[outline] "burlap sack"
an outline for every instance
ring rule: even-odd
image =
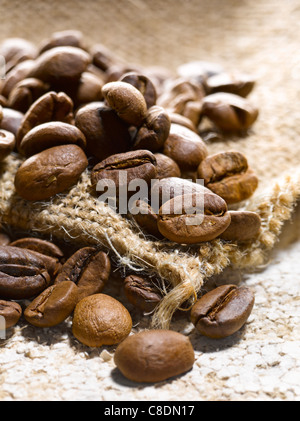
[[[77,186],[47,202],[31,204],[20,199],[14,192],[14,175],[20,162],[16,157],[11,156],[1,165],[0,198],[1,221],[15,228],[59,239],[68,238],[79,244],[99,244],[108,249],[119,266],[130,268],[170,282],[173,287],[153,315],[152,324],[156,327],[168,327],[174,311],[187,300],[193,301],[206,279],[230,266],[251,270],[267,263],[269,251],[273,248],[285,221],[289,219],[300,192],[300,177],[299,108],[296,104],[299,99],[299,42],[300,34],[294,28],[299,22],[299,1],[293,0],[283,3],[275,0],[254,2],[248,1],[197,0],[183,1],[152,0],[110,1],[65,1],[37,2],[30,0],[25,2],[2,0],[0,37],[23,36],[38,43],[53,31],[72,27],[84,31],[88,45],[98,42],[104,43],[129,62],[145,65],[163,65],[174,71],[179,64],[192,60],[209,60],[222,64],[227,70],[238,69],[256,76],[257,84],[250,98],[260,108],[260,116],[250,133],[242,138],[234,138],[208,145],[209,153],[234,149],[245,153],[251,166],[260,177],[260,185],[254,197],[241,207],[258,212],[262,219],[262,230],[257,240],[245,244],[227,243],[217,240],[192,247],[182,246],[144,236],[135,225],[96,201],[89,194],[90,176],[85,172]]]

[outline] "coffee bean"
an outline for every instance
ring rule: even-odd
[[[252,126],[258,117],[258,110],[253,104],[246,99],[234,94],[220,92],[205,96],[203,99],[203,103],[202,114],[207,117],[219,128],[225,131],[235,131],[246,130]]]
[[[156,170],[157,168],[157,173],[156,178],[160,180],[161,179],[172,177],[178,177],[178,179],[181,175],[181,172],[179,167],[175,161],[171,158],[161,153],[155,153],[154,155],[156,159],[157,163]]]
[[[102,89],[102,92],[107,103],[111,108],[115,110],[120,118],[128,124],[135,126],[140,126],[143,122],[146,117],[147,111],[147,107],[146,102],[143,95],[140,91],[130,84],[125,82],[117,81],[115,82],[110,82],[104,85]]]
[[[20,305],[18,303],[11,301],[0,300],[0,316],[5,318],[5,329],[15,326],[18,322],[22,314],[22,309]]]
[[[77,145],[83,149],[86,147],[86,140],[84,135],[76,126],[66,123],[54,121],[52,122],[44,123],[37,126],[30,130],[23,138],[19,146],[19,152],[28,157],[36,154],[52,147],[61,145],[72,144]]]
[[[141,200],[138,200],[134,202],[130,211],[134,219],[138,224],[142,230],[151,235],[155,236],[157,238],[162,238],[162,236],[158,229],[157,223],[158,221],[158,215],[154,211],[152,207],[145,201]]]
[[[38,53],[37,48],[32,42],[23,38],[17,37],[8,38],[1,42],[0,47],[0,55],[5,58],[6,66],[6,71],[9,71],[19,63],[29,59],[35,59]]]
[[[146,102],[147,108],[149,108],[155,105],[156,104],[157,94],[156,89],[153,83],[152,82],[146,75],[137,73],[138,72],[128,72],[123,75],[120,79],[120,81],[128,83],[132,85],[142,93],[144,97]]]
[[[90,295],[98,293],[102,291],[109,278],[111,270],[111,265],[110,260],[106,253],[100,251],[93,247],[86,247],[78,250],[66,261],[62,267],[60,272],[56,278],[54,283],[57,284],[66,281],[71,281],[78,285],[78,301]]]
[[[114,357],[115,364],[125,377],[136,382],[145,382],[150,383],[163,381],[186,372],[192,368],[194,363],[195,358],[194,351],[189,338],[180,333],[169,330],[147,330],[130,336],[123,341],[117,348]]]
[[[28,132],[35,127],[41,124],[53,121],[60,121],[71,124],[74,122],[73,107],[73,103],[70,97],[68,97],[65,93],[61,92],[57,93],[53,91],[48,92],[33,103],[25,114],[17,134],[17,147],[19,147],[21,141]]]
[[[103,80],[99,77],[89,71],[82,72],[82,74],[79,82],[75,89],[75,93],[73,95],[73,101],[76,106],[84,105],[93,102],[97,102],[103,100],[102,88],[104,84]]]
[[[126,338],[130,334],[132,326],[132,320],[129,312],[119,301],[112,297],[105,294],[95,294],[82,299],[77,305],[74,312],[72,331],[74,336],[82,343],[90,347],[100,347],[104,345],[112,345],[117,344]]]
[[[242,74],[238,72],[234,72],[230,73],[223,72],[218,74],[211,76],[207,79],[205,83],[207,89],[210,94],[218,92],[225,92],[230,93],[244,97],[247,97],[254,87],[255,81],[250,76],[246,74]]]
[[[93,64],[103,71],[106,72],[110,68],[117,64],[118,64],[122,62],[119,57],[117,57],[113,51],[102,44],[96,44],[92,46],[90,51],[92,56],[92,60]]]
[[[64,254],[62,250],[56,245],[52,242],[45,240],[33,237],[24,237],[26,238],[21,238],[10,243],[10,246],[18,247],[27,249],[58,259],[64,258]]]
[[[86,156],[82,149],[76,145],[63,145],[47,149],[27,159],[18,169],[15,176],[15,187],[18,194],[23,198],[30,201],[46,200],[56,195],[65,191],[77,183],[82,173],[86,168],[88,164]]]
[[[26,78],[17,83],[10,93],[8,99],[8,106],[11,108],[21,112],[26,113],[30,106],[39,98],[46,93],[50,89],[49,85],[35,78]]]
[[[48,50],[56,47],[67,46],[75,47],[80,48],[84,48],[83,43],[83,35],[79,30],[67,30],[59,31],[52,33],[49,38],[42,41],[39,51],[39,54],[41,54]]]
[[[14,87],[21,81],[25,78],[29,77],[30,72],[34,64],[34,60],[26,60],[24,61],[19,63],[8,72],[7,71],[6,77],[1,88],[1,92],[0,92],[4,97],[9,98],[9,96]]]
[[[212,240],[220,235],[230,225],[230,215],[227,210],[226,202],[217,195],[205,193],[201,195],[195,194],[186,194],[182,196],[178,196],[163,204],[159,211],[158,228],[162,235],[174,242],[179,243],[190,244]]]
[[[150,279],[144,278],[134,275],[130,275],[125,278],[124,283],[124,288],[125,294],[129,302],[139,309],[145,312],[150,312],[154,310],[157,305],[162,299],[162,295],[160,291],[154,284]]]
[[[40,293],[49,286],[50,280],[50,276],[46,268],[44,260],[33,251],[9,246],[0,246],[0,297],[4,299],[11,299],[16,300],[30,298]]]
[[[0,130],[0,162],[6,158],[14,149],[16,143],[14,134],[8,131],[1,129]]]
[[[194,132],[186,127],[176,124],[171,124],[170,132],[169,136],[164,145],[163,153],[173,159],[178,165],[182,171],[191,171],[196,170],[202,160],[207,156],[208,152],[206,146],[199,135]]]
[[[113,155],[99,163],[92,169],[91,178],[92,184],[96,190],[96,187],[98,182],[105,179],[112,180],[116,188],[117,194],[122,187],[122,189],[126,188],[132,180],[139,179],[146,181],[148,185],[150,184],[152,179],[155,179],[156,175],[156,160],[154,155],[150,151],[144,150],[138,150],[136,151],[132,151],[125,153]],[[126,180],[123,181],[122,172],[126,172]]]
[[[10,237],[6,234],[4,233],[0,233],[0,246],[2,246],[9,245],[11,241]]]
[[[223,338],[233,334],[237,331],[244,325],[251,313],[254,303],[254,296],[251,290],[246,287],[238,287],[234,285],[223,285],[207,293],[200,298],[192,308],[191,313],[191,321],[200,333],[211,338]]]
[[[252,170],[248,167],[248,163],[246,157],[242,153],[234,151],[224,152],[209,156],[199,164],[197,174],[199,179],[203,179],[205,186],[224,199],[228,204],[237,203],[252,196],[258,185],[258,179]]]
[[[202,60],[196,60],[181,64],[177,69],[177,72],[180,77],[190,80],[197,84],[202,84],[206,81],[208,77],[215,75],[219,73],[224,72],[224,68],[220,64],[208,61]]]
[[[10,132],[17,136],[17,133],[21,125],[22,121],[24,117],[24,114],[18,111],[8,108],[4,107],[3,109],[2,107],[3,116],[1,121],[0,122],[0,129],[2,129]]]
[[[87,154],[94,156],[101,161],[112,155],[119,153],[127,152],[130,148],[130,136],[127,125],[122,121],[112,109],[101,102],[94,102],[81,107],[77,112],[75,118],[75,124],[81,131],[85,135],[87,143]]]
[[[153,106],[149,108],[145,118],[144,124],[138,129],[133,141],[133,149],[146,149],[152,152],[156,152],[162,149],[169,135],[170,129],[171,124],[170,119],[167,113],[162,107],[157,106]]]
[[[31,302],[24,312],[25,319],[31,324],[37,327],[53,327],[63,322],[73,311],[78,301],[78,287],[72,282],[66,281],[58,284],[50,286]]]
[[[220,238],[230,241],[248,241],[254,239],[258,235],[261,225],[261,218],[257,213],[248,211],[229,211],[231,217],[231,221],[228,227],[220,236]]]
[[[170,117],[171,124],[176,124],[181,125],[197,133],[198,133],[197,129],[194,123],[188,118],[180,114],[168,111],[169,119]]]

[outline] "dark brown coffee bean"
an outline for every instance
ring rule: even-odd
[[[178,196],[163,204],[159,211],[158,228],[162,235],[174,242],[184,244],[192,244],[212,240],[219,236],[230,225],[230,215],[227,210],[226,202],[217,195],[204,193],[203,195],[195,194],[186,195],[182,196]]]
[[[26,60],[19,63],[8,72],[7,72],[5,80],[1,88],[1,92],[0,92],[4,97],[8,98],[11,92],[16,85],[21,81],[29,76],[35,62],[34,60]]]
[[[156,104],[157,94],[156,89],[153,83],[152,82],[146,75],[137,73],[138,72],[128,72],[123,75],[120,79],[120,81],[128,83],[132,85],[140,91],[143,95],[145,99],[148,109]]]
[[[0,162],[6,158],[14,149],[16,143],[14,134],[8,131],[1,129],[0,130]]]
[[[107,103],[111,108],[115,110],[119,117],[128,124],[139,127],[143,122],[146,117],[147,111],[147,107],[145,99],[143,95],[140,91],[130,84],[125,82],[118,81],[105,84],[102,89],[102,92]]]
[[[15,86],[12,90],[9,95],[8,102],[9,107],[21,112],[26,113],[29,108],[34,102],[48,91],[50,87],[49,85],[37,79],[33,78],[26,78],[19,82]]]
[[[67,30],[59,31],[52,33],[48,39],[43,40],[39,50],[39,55],[46,51],[56,47],[66,46],[70,46],[84,49],[83,42],[83,34],[79,30]]]
[[[182,171],[191,171],[196,170],[202,160],[207,156],[208,152],[206,146],[200,136],[196,134],[196,133],[181,125],[175,124],[171,124],[170,132],[169,136],[164,145],[163,153],[173,159],[178,165]]]
[[[22,123],[17,134],[17,148],[24,136],[33,128],[41,124],[53,121],[60,121],[71,124],[74,122],[73,107],[73,103],[70,97],[68,97],[65,93],[61,92],[57,93],[53,91],[50,91],[33,103],[24,116]]]
[[[124,283],[124,288],[125,294],[129,302],[139,309],[145,312],[150,312],[154,310],[163,297],[160,291],[154,284],[150,279],[143,278],[135,275],[130,275],[125,278]]]
[[[251,290],[246,287],[238,287],[235,285],[223,285],[207,293],[200,298],[192,308],[191,313],[191,320],[199,332],[204,335],[213,338],[223,338],[233,334],[237,331],[244,325],[251,313],[254,303],[254,296]]]
[[[203,106],[202,111],[203,115],[207,117],[219,128],[225,131],[235,131],[246,130],[251,127],[258,117],[258,109],[250,102],[246,99],[234,94],[220,92],[215,94],[207,95],[203,100]]]
[[[101,102],[94,102],[81,107],[77,112],[75,118],[75,124],[82,132],[86,136],[87,146],[86,150],[88,155],[94,156],[101,161],[112,155],[119,153],[127,152],[130,148],[130,142],[131,140],[127,125],[122,121],[112,109]]]
[[[152,152],[156,152],[162,149],[169,135],[170,129],[171,124],[170,119],[167,113],[162,107],[156,106],[152,106],[148,111],[143,125],[138,129],[134,139],[133,149],[146,149]]]
[[[72,144],[77,145],[83,149],[86,147],[86,140],[84,134],[75,126],[67,123],[55,121],[41,124],[30,130],[23,138],[19,146],[19,152],[28,157],[29,157],[52,147],[62,145]]]
[[[56,245],[52,242],[45,240],[33,237],[24,237],[26,238],[21,238],[10,243],[10,246],[18,247],[27,249],[52,257],[59,259],[63,258],[64,254],[62,250]]]
[[[163,330],[151,330],[143,331],[128,337],[117,347],[114,357],[115,364],[125,377],[136,382],[159,382],[186,372],[192,368],[194,363],[195,357],[192,345],[188,337],[180,333],[174,331],[161,329]]]
[[[243,97],[247,97],[254,87],[255,81],[249,75],[236,72],[230,73],[223,72],[218,74],[211,76],[206,80],[206,88],[210,94],[218,92],[225,92],[234,94]]]
[[[67,280],[76,283],[78,288],[78,299],[80,300],[90,295],[98,293],[102,291],[109,278],[111,269],[111,265],[109,257],[104,252],[100,251],[93,247],[86,247],[80,249],[73,254],[64,264],[54,283],[57,284]]]
[[[16,192],[23,198],[30,201],[46,200],[56,195],[65,191],[77,183],[82,173],[86,168],[88,164],[86,156],[82,149],[76,145],[61,145],[45,150],[27,159],[18,169],[15,176],[15,184]]]
[[[197,174],[199,179],[203,179],[205,186],[225,200],[229,204],[236,203],[249,198],[255,191],[258,185],[258,179],[252,170],[248,166],[247,158],[239,152],[233,151],[229,152],[224,152],[209,156],[199,164]]]
[[[59,284],[50,286],[31,302],[24,312],[25,319],[31,324],[37,327],[52,327],[61,323],[69,317],[73,311],[78,301],[78,287],[72,282],[66,281]]]
[[[58,86],[62,87],[65,85],[79,81],[82,74],[87,68],[91,61],[90,55],[85,51],[80,48],[69,46],[62,46],[58,47],[55,47],[42,53],[35,61],[29,76],[39,79],[45,82],[49,83],[53,86]]]
[[[117,57],[113,51],[102,44],[97,44],[93,46],[92,45],[91,52],[93,64],[103,71],[105,72],[110,68],[115,65],[123,63],[119,57]]]
[[[4,130],[8,131],[12,133],[16,136],[21,124],[24,117],[24,114],[18,111],[8,108],[4,107],[3,109],[2,107],[3,116],[1,121],[0,122],[0,128]]]
[[[230,241],[248,241],[254,239],[258,235],[261,225],[261,218],[257,213],[248,211],[229,211],[231,217],[231,221],[229,227],[221,234],[220,238]]]
[[[144,150],[138,150],[136,151],[131,151],[126,153],[113,155],[96,165],[92,170],[91,177],[92,184],[96,190],[97,186],[97,183],[102,180],[113,180],[117,194],[122,189],[126,189],[132,180],[139,179],[146,181],[149,186],[151,180],[156,178],[156,160],[154,155],[150,151]],[[125,181],[122,176],[122,172],[125,172],[127,176]]]
[[[157,238],[162,238],[162,236],[158,229],[157,224],[158,220],[158,216],[147,202],[142,200],[138,200],[133,203],[132,209],[131,207],[130,211],[132,216],[142,230],[151,235],[155,236]]]
[[[21,299],[30,298],[40,293],[49,286],[50,281],[50,277],[43,259],[34,252],[16,247],[6,246],[0,246],[0,297],[7,299]]]
[[[74,336],[82,343],[91,347],[100,347],[104,345],[112,345],[117,344],[125,339],[130,334],[132,327],[132,320],[129,312],[119,301],[112,297],[105,294],[95,294],[82,299],[77,305],[74,312],[72,331]]]
[[[157,163],[157,174],[156,178],[160,180],[160,179],[172,177],[178,177],[178,179],[181,175],[181,172],[179,167],[175,161],[171,158],[161,153],[155,153],[154,155],[156,159]]]
[[[18,303],[11,301],[0,300],[0,316],[5,318],[5,329],[15,326],[18,322],[22,314],[22,309],[20,305]]]

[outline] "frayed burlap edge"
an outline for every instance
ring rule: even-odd
[[[171,243],[167,241],[157,241],[152,237],[147,237],[129,220],[117,214],[90,194],[90,181],[88,171],[83,174],[79,183],[64,195],[58,195],[48,202],[37,202],[33,203],[22,200],[14,191],[14,175],[20,163],[19,159],[12,155],[1,165],[0,198],[0,214],[2,222],[14,228],[24,230],[59,239],[71,239],[74,243],[96,245],[107,249],[120,267],[147,274],[152,277],[165,281],[172,286],[152,316],[152,326],[156,328],[168,328],[174,312],[186,302],[192,304],[207,278],[220,273],[228,266],[241,269],[253,269],[265,264],[268,258],[268,253],[276,243],[284,222],[290,219],[293,208],[300,194],[300,169],[296,169],[272,182],[270,186],[262,189],[249,201],[243,205],[243,209],[255,211],[261,216],[262,224],[260,234],[254,241],[242,244],[230,243],[218,240],[191,247]]]

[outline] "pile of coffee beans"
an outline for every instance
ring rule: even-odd
[[[11,154],[23,158],[14,179],[16,194],[27,201],[46,201],[69,190],[78,183],[84,171],[89,172],[92,189],[90,194],[98,198],[107,188],[104,201],[118,212],[135,222],[144,234],[155,239],[190,245],[217,239],[224,241],[250,241],[259,235],[261,220],[256,213],[235,209],[238,205],[252,196],[258,185],[258,178],[248,164],[247,157],[235,150],[209,155],[208,146],[222,137],[247,133],[258,117],[258,108],[246,98],[256,84],[250,76],[236,72],[230,73],[213,63],[199,61],[182,64],[174,74],[165,69],[155,66],[147,68],[126,63],[102,44],[86,47],[81,31],[70,30],[54,33],[39,46],[21,38],[10,38],[0,43],[0,54],[6,61],[6,78],[0,81],[0,162]],[[110,277],[112,265],[107,254],[95,247],[83,247],[68,256],[54,243],[39,238],[20,238],[13,241],[2,232],[0,239],[0,315],[5,318],[7,328],[15,326],[22,316],[30,324],[39,328],[52,327],[72,317],[72,333],[82,344],[92,347],[119,344],[115,356],[115,363],[124,375],[135,381],[156,382],[182,373],[193,367],[194,353],[188,338],[176,332],[151,330],[133,335],[131,314],[120,301],[102,292]],[[191,320],[202,335],[214,338],[222,338],[233,334],[245,324],[253,307],[254,297],[249,289],[227,285],[203,295],[191,310]],[[124,278],[124,292],[128,302],[143,312],[152,312],[162,299],[162,291],[149,279],[131,274]]]

